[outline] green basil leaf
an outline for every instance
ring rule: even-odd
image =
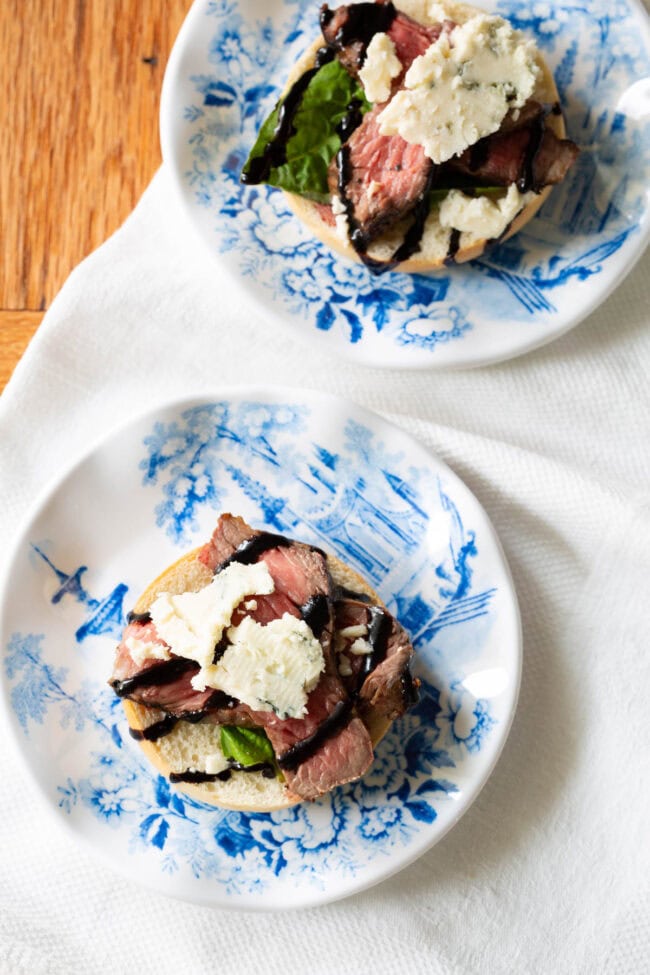
[[[341,139],[336,130],[346,113],[352,99],[360,100],[362,114],[369,110],[370,106],[358,81],[350,77],[337,60],[333,60],[320,68],[309,82],[293,121],[294,133],[286,143],[286,162],[277,167],[272,167],[266,183],[324,203],[331,201],[327,178],[328,165],[341,147]],[[262,156],[266,145],[271,141],[277,124],[280,102],[263,124],[243,170],[245,174],[253,159]]]
[[[272,746],[263,729],[257,728],[247,728],[235,726],[221,726],[220,733],[220,744],[225,757],[245,766],[266,762],[275,763],[275,756]]]

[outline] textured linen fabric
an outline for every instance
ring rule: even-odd
[[[241,287],[194,245],[171,204],[166,174],[161,170],[124,228],[75,270],[49,311],[0,401],[0,544],[4,553],[39,490],[116,425],[172,396],[214,391],[224,384],[300,385],[347,397],[386,416],[444,459],[472,489],[496,526],[513,573],[523,616],[524,666],[519,707],[502,758],[477,801],[445,839],[405,871],[366,892],[324,907],[294,913],[253,914],[198,907],[150,893],[112,873],[52,817],[9,746],[0,750],[0,973],[23,975],[155,971],[160,975],[216,971],[290,973],[631,973],[645,971],[650,951],[650,845],[648,841],[648,761],[650,738],[648,645],[650,557],[649,463],[650,431],[650,254],[646,254],[619,290],[588,320],[549,346],[503,365],[463,372],[391,372],[353,366],[266,322],[263,310],[250,303]]]

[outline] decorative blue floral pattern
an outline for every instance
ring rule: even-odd
[[[476,658],[494,622],[495,585],[475,585],[480,546],[474,529],[467,526],[441,474],[386,440],[356,414],[330,421],[335,435],[320,438],[310,403],[250,400],[243,397],[192,406],[151,424],[142,437],[139,470],[145,507],[152,514],[152,527],[182,549],[200,541],[204,516],[221,508],[241,511],[245,501],[253,523],[319,543],[356,565],[379,587],[414,637],[422,686],[419,703],[396,723],[377,749],[376,762],[362,781],[338,789],[320,801],[265,815],[216,810],[175,791],[146,761],[127,733],[122,706],[105,684],[108,674],[82,664],[121,632],[128,586],[122,582],[102,584],[107,595],[97,596],[81,577],[98,578],[87,566],[70,565],[65,541],[34,539],[28,546],[28,563],[36,595],[46,592],[50,608],[65,625],[67,652],[45,633],[14,630],[9,636],[4,658],[11,705],[23,736],[38,750],[64,735],[71,755],[81,747],[86,758],[75,772],[64,761],[55,796],[63,814],[88,817],[126,838],[125,852],[148,852],[163,873],[216,881],[233,898],[264,892],[280,881],[325,890],[331,877],[356,877],[379,859],[409,848],[439,817],[442,804],[458,800],[467,784],[467,767],[480,756],[499,722],[490,699],[467,689],[463,653],[446,650],[452,630]]]
[[[278,876],[291,864],[292,874],[322,885],[330,871],[358,871],[358,842],[372,856],[384,854],[397,845],[407,845],[421,824],[435,821],[437,800],[459,791],[451,775],[466,753],[478,750],[492,725],[487,702],[474,700],[459,688],[448,692],[424,682],[418,705],[397,723],[378,748],[376,761],[364,780],[342,788],[314,804],[306,804],[270,814],[251,814],[214,810],[172,789],[167,781],[125,747],[122,705],[108,690],[65,689],[66,674],[52,669],[41,659],[41,636],[13,634],[6,659],[7,674],[15,683],[11,700],[27,735],[32,721],[42,725],[48,710],[64,729],[72,719],[78,732],[91,723],[98,749],[92,755],[88,774],[75,782],[71,777],[58,787],[59,805],[67,814],[81,804],[110,828],[129,826],[132,850],[152,847],[159,852],[161,867],[171,873],[186,865],[196,877],[217,877],[229,891],[263,889],[270,876]],[[461,737],[455,725],[462,708],[469,708],[475,719]]]
[[[491,6],[532,35],[553,63],[571,138],[582,147],[581,157],[562,187],[555,190],[539,217],[511,241],[491,250],[464,275],[445,273],[430,277],[394,273],[377,279],[363,267],[336,258],[291,215],[280,191],[240,185],[238,176],[260,125],[281,90],[283,72],[274,70],[277,61],[290,64],[317,33],[317,5],[311,0],[293,0],[282,5],[283,15],[259,19],[247,0],[204,5],[208,72],[190,77],[197,98],[183,109],[183,137],[191,149],[192,167],[182,175],[196,205],[212,214],[213,246],[228,254],[241,275],[263,286],[282,312],[322,332],[332,331],[354,346],[366,335],[388,331],[395,347],[433,352],[443,343],[464,341],[482,321],[548,322],[551,326],[567,314],[575,283],[599,276],[630,238],[639,234],[650,154],[650,126],[621,109],[621,97],[633,80],[649,73],[650,55],[626,0],[566,0],[556,3],[505,0]]]

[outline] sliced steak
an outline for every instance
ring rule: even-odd
[[[455,26],[451,21],[425,26],[418,23],[403,13],[396,10],[392,3],[364,3],[340,6],[332,11],[326,4],[321,8],[320,25],[326,44],[335,51],[338,59],[350,74],[356,77],[364,62],[367,48],[374,35],[378,33],[387,33],[395,47],[395,52],[403,67],[402,75],[396,81],[397,86],[415,58],[423,54],[445,29],[449,31]]]
[[[359,714],[372,725],[372,717],[380,717],[392,720],[405,712],[414,702],[414,689],[409,667],[414,653],[408,634],[387,610],[348,598],[337,601],[335,609],[335,643],[340,669],[344,658],[346,665],[343,669],[352,671],[343,678],[349,693],[356,698]],[[350,649],[361,627],[365,628],[366,635],[358,634],[370,643],[371,652],[367,654],[356,654]],[[346,631],[351,631],[350,636],[345,636]]]
[[[418,23],[400,12],[387,32],[394,45],[396,55],[403,67],[403,75],[408,70],[414,60],[425,53],[429,46],[437,40],[442,33],[450,33],[456,25],[452,20],[446,20],[441,23],[426,26]]]
[[[368,731],[353,711],[345,688],[338,675],[332,649],[331,580],[324,554],[310,546],[255,531],[240,518],[222,515],[210,541],[200,555],[201,560],[216,572],[235,558],[263,559],[274,581],[276,591],[269,597],[256,597],[257,608],[250,613],[261,623],[274,618],[271,602],[274,597],[286,602],[293,614],[307,618],[323,648],[325,670],[317,686],[308,696],[306,716],[299,719],[281,719],[271,712],[251,711],[253,721],[265,729],[277,755],[290,791],[304,799],[313,799],[334,787],[362,775],[372,761],[373,753]],[[317,627],[313,620],[317,618],[321,621]],[[288,764],[282,760],[288,754]]]
[[[523,192],[531,190],[538,192],[546,186],[561,182],[579,154],[579,148],[568,139],[559,139],[544,123],[544,116],[537,114],[523,125],[516,124],[512,127],[481,140],[458,157],[449,161],[444,168],[446,172],[460,172],[485,185],[505,186],[516,183]]]
[[[377,120],[382,107],[374,106],[347,141],[342,151],[330,164],[328,178],[330,193],[339,197],[346,208],[348,218],[350,239],[358,252],[363,255],[369,244],[414,209],[428,191],[433,165],[420,146],[409,144],[399,136],[381,136]],[[367,47],[375,33],[386,32],[395,45],[396,54],[404,69],[393,82],[393,93],[402,85],[404,75],[414,59],[424,53],[443,31],[454,29],[452,21],[425,27],[395,9],[391,3],[363,3],[341,6],[332,11],[325,5],[321,13],[321,26],[325,40],[348,71],[355,77],[364,61]]]
[[[169,649],[167,644],[159,638],[154,624],[150,620],[146,622],[130,622],[123,632],[121,640],[117,648],[114,661],[111,683],[120,683],[134,678],[139,672],[160,664],[161,660],[154,657],[146,661],[140,666],[134,662],[125,642],[130,639],[145,643],[157,644]]]
[[[384,106],[374,106],[329,165],[328,180],[330,194],[338,197],[346,209],[350,241],[362,258],[369,244],[415,210],[432,185],[453,186],[469,177],[472,185],[508,185],[515,182],[522,191],[539,191],[544,187],[561,181],[577,156],[579,150],[571,141],[558,139],[543,123],[547,109],[532,99],[524,108],[507,116],[499,132],[479,142],[436,171],[420,146],[408,144],[399,136],[381,136],[377,119]],[[376,31],[386,31],[392,40],[404,70],[393,82],[393,94],[402,86],[405,73],[415,58],[423,54],[443,31],[453,32],[455,25],[451,20],[427,28],[395,10],[391,4],[362,4],[322,9],[321,24],[324,38],[350,73],[356,75],[363,63],[368,43]]]
[[[292,541],[281,536],[255,530],[239,517],[224,513],[220,518],[211,539],[200,552],[199,559],[216,574],[233,561],[250,562],[265,561],[274,582],[274,592],[269,595],[254,596],[258,608],[245,612],[262,625],[281,617],[285,612],[300,618],[317,600],[329,604],[331,596],[331,581],[324,554],[312,546]],[[329,608],[320,631],[314,634],[319,638],[327,661],[330,652],[331,634],[331,612]],[[232,619],[237,624],[245,613],[239,612]]]
[[[352,598],[338,598],[335,603],[335,624],[334,647],[337,663],[337,668],[346,689],[351,696],[356,696],[362,682],[362,671],[366,664],[366,655],[352,653],[350,648],[357,636],[352,635],[344,636],[344,631],[359,627],[361,637],[367,638],[369,618],[369,604]]]
[[[168,646],[158,636],[154,623],[136,623],[128,624],[116,651],[113,673],[109,683],[117,695],[147,706],[159,708],[178,717],[185,717],[209,711],[215,719],[230,723],[239,722],[243,719],[251,723],[248,710],[242,705],[225,695],[210,688],[203,691],[194,690],[191,683],[192,678],[200,669],[195,662],[173,655],[165,661],[155,657],[147,658],[140,664],[135,663],[126,644],[128,638]]]
[[[305,718],[281,720],[268,712],[252,712],[252,716],[265,730],[273,746],[291,792],[303,799],[314,799],[339,785],[362,776],[373,761],[373,749],[369,734],[364,724],[355,714],[351,703],[338,677],[333,674],[325,674],[308,697]]]
[[[230,559],[234,553],[254,537],[259,534],[241,518],[227,514],[221,516],[210,540],[201,550],[199,556],[200,561],[213,571],[215,571]]]
[[[363,240],[358,243],[370,243],[401,218],[415,208],[429,188],[433,163],[425,155],[421,146],[408,143],[399,136],[382,136],[377,119],[382,109],[377,106],[364,116],[363,121],[331,164],[328,172],[329,186],[332,195],[340,196],[342,190],[347,205],[351,234],[357,233]],[[345,168],[342,188],[339,168],[344,152]]]
[[[342,621],[363,619],[374,653],[361,657],[354,683],[346,686],[339,676],[333,645],[332,585],[324,554],[315,548],[252,529],[241,519],[226,515],[221,517],[212,538],[200,553],[200,560],[217,573],[234,560],[249,563],[263,558],[274,580],[275,592],[267,596],[247,597],[233,615],[233,623],[248,613],[265,624],[287,612],[305,618],[321,643],[326,666],[316,687],[308,694],[306,714],[301,718],[281,719],[272,712],[256,711],[216,690],[195,691],[190,682],[199,669],[197,663],[172,655],[166,661],[151,657],[138,666],[133,659],[125,642],[131,638],[168,647],[158,636],[154,623],[144,615],[127,626],[117,650],[111,684],[118,694],[173,716],[195,721],[202,716],[221,724],[239,724],[263,727],[272,744],[291,794],[302,799],[314,799],[336,786],[363,776],[373,759],[373,746],[367,727],[356,712],[356,700],[365,713],[392,716],[403,712],[406,696],[403,687],[411,650],[403,632],[388,613],[359,599],[347,599]],[[162,724],[156,712],[155,728]]]
[[[569,139],[559,139],[550,129],[545,129],[544,135],[534,161],[533,180],[534,184],[542,188],[549,185],[555,185],[563,181],[567,173],[576,161],[580,153],[579,147]]]
[[[407,634],[397,621],[391,617],[391,627],[388,637],[385,657],[366,677],[359,692],[357,705],[359,712],[365,719],[370,720],[372,716],[379,716],[392,721],[406,712],[417,700],[417,689],[419,682],[413,679],[410,672],[410,665],[414,651]]]

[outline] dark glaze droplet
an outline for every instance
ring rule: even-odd
[[[217,664],[228,648],[231,644],[226,635],[223,635],[215,647],[212,660],[212,665]]]
[[[536,159],[541,146],[545,128],[545,122],[543,113],[539,118],[534,120],[531,125],[529,139],[522,163],[522,167],[519,179],[517,181],[517,188],[523,193],[530,191],[537,193],[540,189],[536,181],[534,172]]]
[[[367,639],[373,651],[366,655],[360,672],[361,682],[377,667],[385,657],[392,625],[390,615],[379,606],[372,606],[368,608],[369,617],[368,634]]]
[[[333,735],[341,729],[352,719],[352,701],[344,700],[338,702],[325,720],[321,723],[313,734],[298,742],[281,755],[278,759],[278,765],[284,769],[293,770],[314,754],[325,740]]]
[[[206,714],[213,710],[220,710],[226,708],[233,708],[239,704],[239,701],[222,690],[214,690],[205,705],[202,711],[192,713],[201,716],[195,720],[198,720]]]
[[[455,263],[456,256],[460,247],[461,231],[455,228],[454,227],[451,231],[447,255],[444,262],[447,266]]]
[[[127,614],[126,621],[127,625],[134,623],[139,623],[146,624],[151,622],[151,616],[149,612],[138,613],[131,611]]]
[[[328,598],[323,594],[318,594],[313,596],[302,606],[300,610],[302,618],[309,627],[316,638],[318,639],[322,633],[325,627],[330,622],[330,604]]]
[[[364,2],[349,6],[347,13],[347,17],[335,35],[332,46],[336,49],[344,47],[349,43],[360,42],[366,48],[375,34],[387,32],[396,16],[397,12],[392,2],[383,3],[369,2]],[[327,6],[323,5],[320,16],[320,25],[323,30],[328,26],[334,14]]]
[[[346,142],[355,130],[360,125],[363,118],[363,114],[361,110],[362,104],[359,99],[353,99],[348,105],[345,114],[339,123],[336,130],[340,138],[342,143]]]
[[[261,532],[242,542],[232,554],[215,568],[215,576],[230,564],[237,563],[248,565],[255,563],[260,555],[269,550],[274,548],[291,546],[292,541],[281,535],[265,532]]]
[[[317,53],[314,67],[303,73],[291,87],[278,109],[278,118],[272,138],[266,145],[261,155],[251,161],[247,171],[241,173],[240,180],[243,184],[250,185],[258,184],[267,180],[271,169],[279,166],[286,162],[286,144],[294,133],[293,122],[309,83],[321,67],[334,58],[334,51],[323,46]]]
[[[470,171],[474,172],[486,163],[488,158],[490,146],[489,138],[482,138],[471,147],[468,162]]]
[[[160,720],[150,725],[143,729],[135,729],[129,726],[129,733],[132,738],[139,741],[144,740],[151,741],[155,741],[165,736],[171,732],[180,719],[173,715],[169,714]]]
[[[262,772],[263,776],[269,778],[275,777],[275,767],[270,763],[263,762],[245,766],[236,762],[231,762],[229,767],[217,773],[211,773],[189,770],[177,773],[171,772],[169,778],[172,783],[193,783],[197,784],[216,781],[225,781],[229,780],[233,772],[237,771],[249,773],[258,772]]]
[[[347,599],[367,603],[372,603],[371,597],[367,593],[354,591],[354,590],[341,586],[336,586],[333,591],[333,601],[336,602]]]
[[[115,680],[110,683],[116,694],[120,697],[125,697],[137,688],[144,686],[163,686],[177,680],[189,671],[198,669],[195,662],[181,658],[172,658],[148,668],[123,681]]]

